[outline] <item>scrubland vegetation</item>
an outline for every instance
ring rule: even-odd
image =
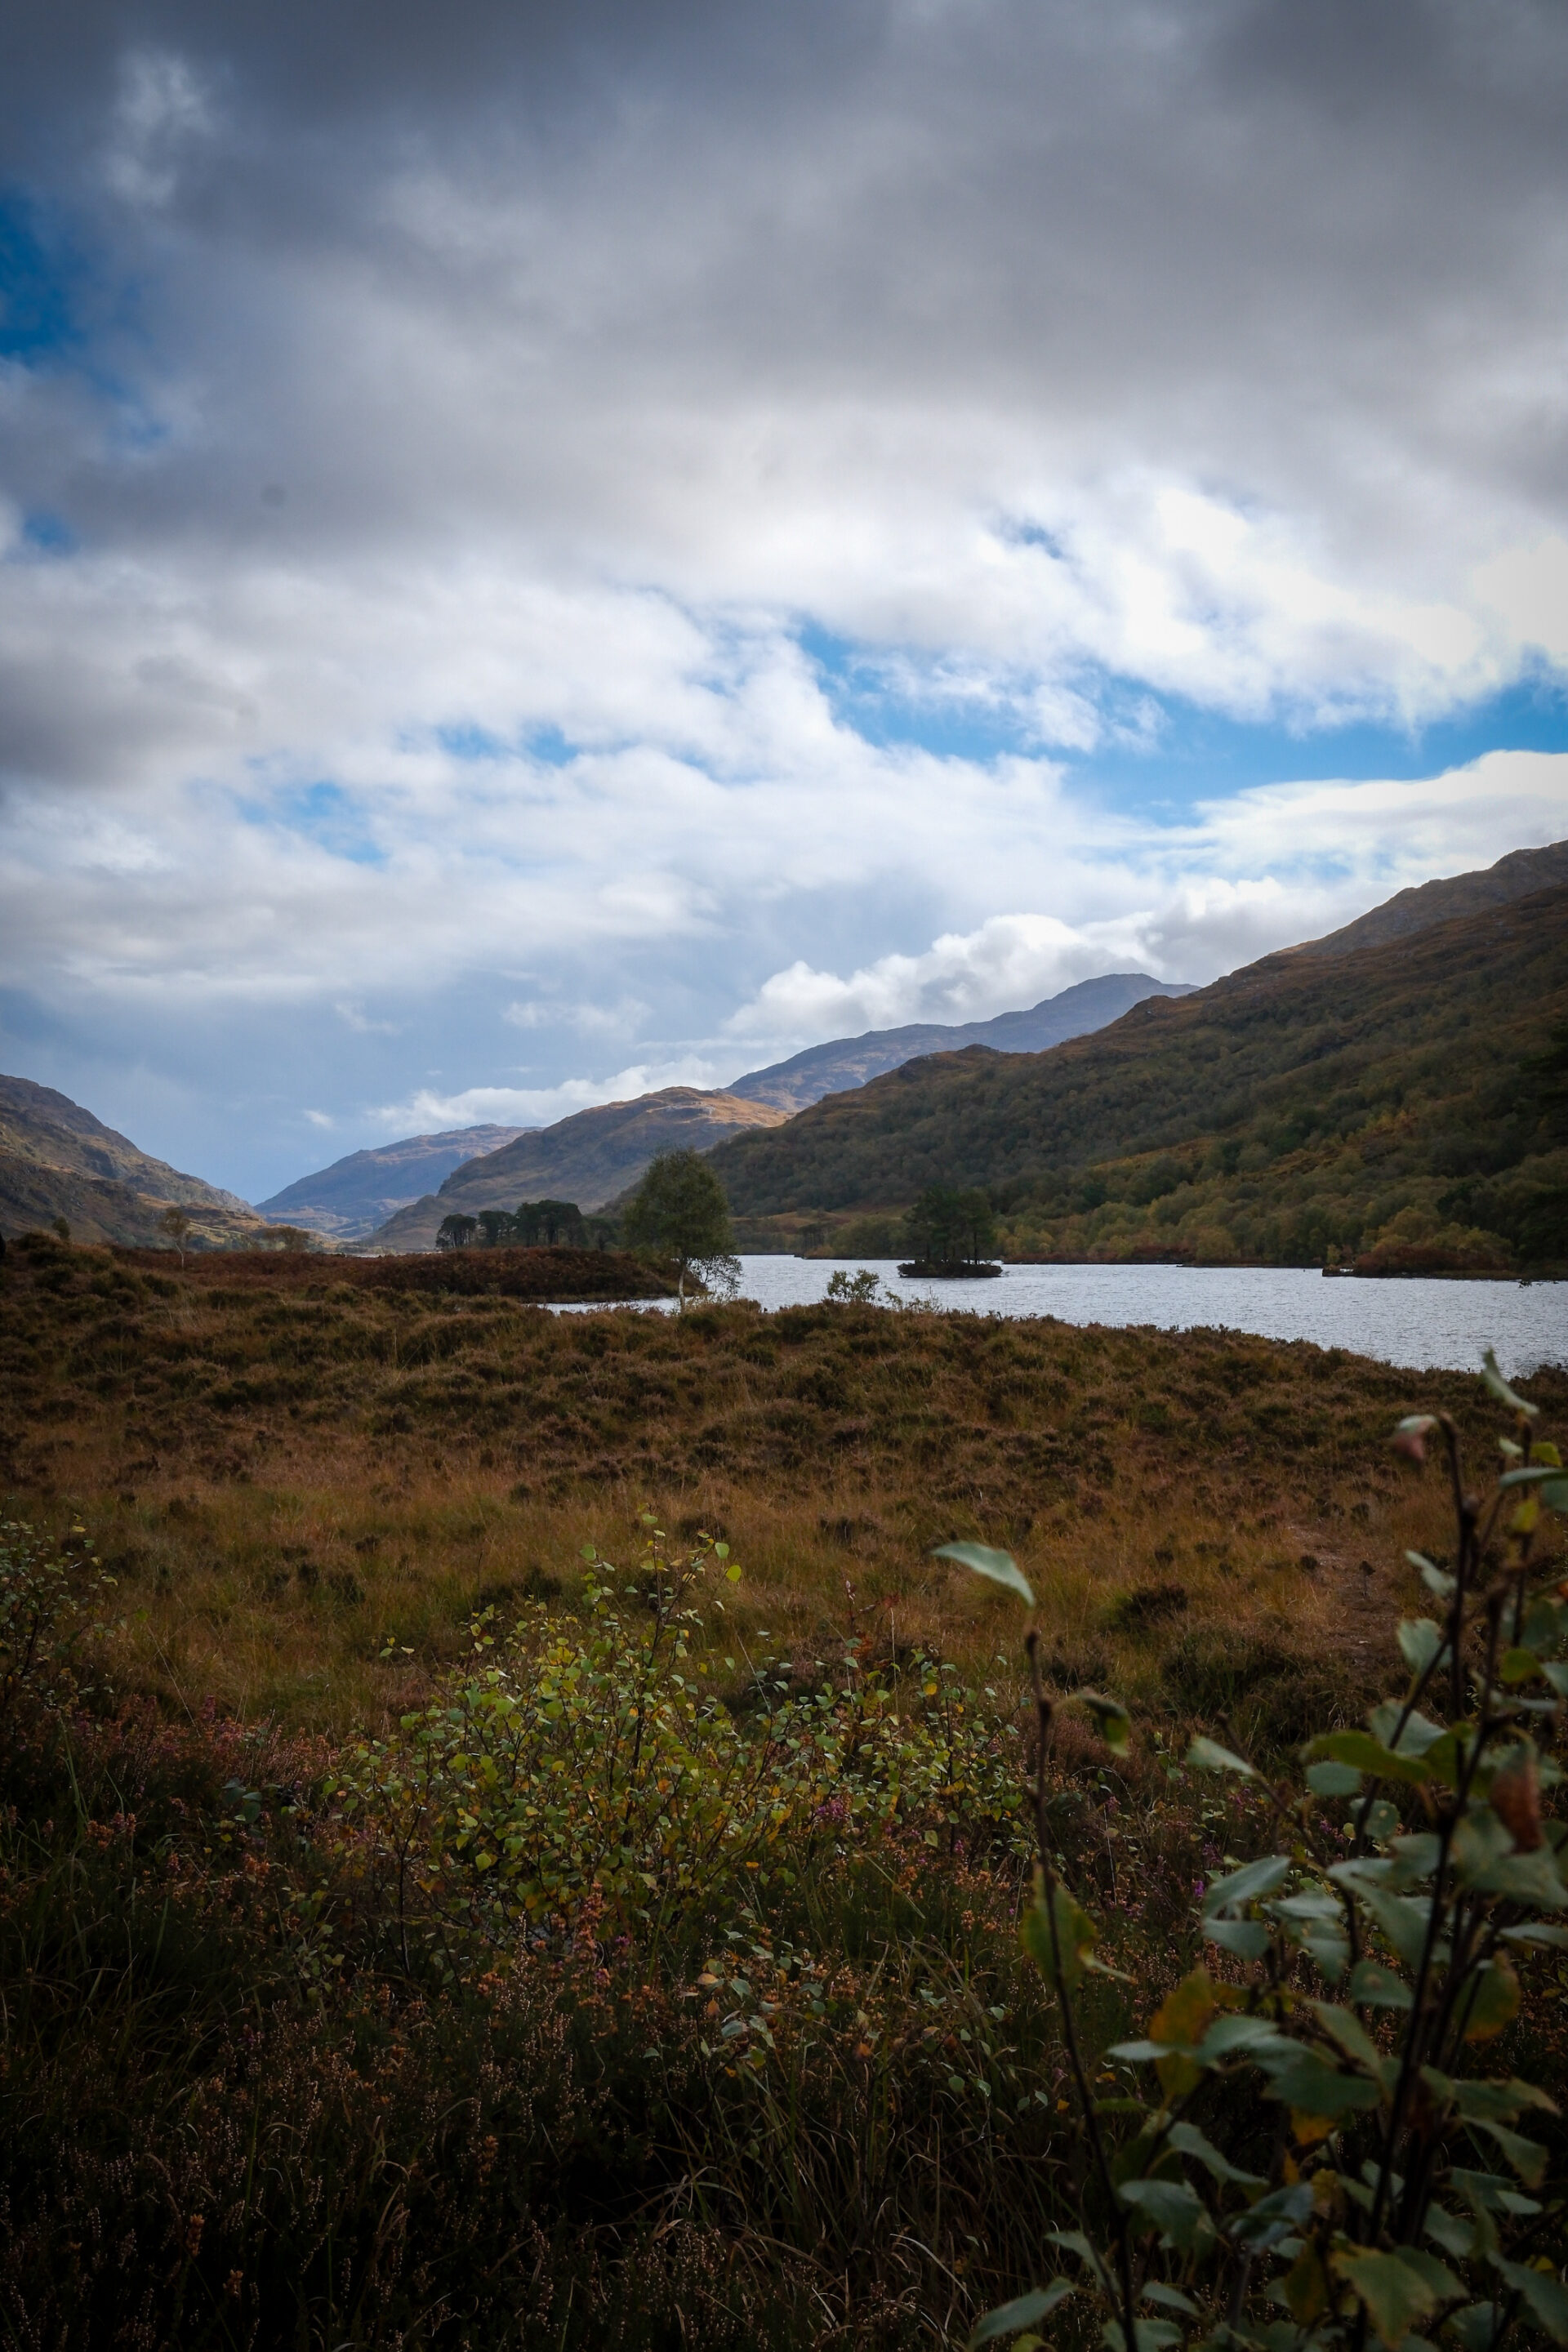
[[[1137,2139],[1138,2062],[1108,2056],[1201,1961],[1241,2000],[1253,1962],[1206,1939],[1194,1889],[1273,1848],[1272,1785],[1188,1766],[1194,1728],[1274,1763],[1410,1681],[1394,1624],[1431,1606],[1406,1549],[1454,1565],[1450,1498],[1387,1443],[1401,1415],[1440,1408],[1483,1466],[1500,1423],[1481,1383],[1219,1333],[1099,1332],[836,1304],[763,1318],[745,1306],[554,1317],[518,1297],[455,1287],[460,1252],[403,1289],[309,1259],[228,1282],[210,1259],[184,1275],[37,1237],[0,1273],[0,1483],[6,1529],[0,1912],[0,2318],[25,2345],[872,2345],[962,2340],[983,2313],[1061,2266],[1047,2232],[1107,2221],[1050,1969],[1019,1948],[1037,1831],[1028,1794],[1037,1768],[1047,1857],[1115,1969],[1077,1990],[1078,2033],[1106,2132]],[[1561,2084],[1568,1970],[1552,1946],[1519,1946],[1522,2005],[1486,2066]],[[1134,1717],[1058,1709],[1043,1743],[1014,1598],[931,1549],[954,1540],[1007,1546],[1034,1586],[1045,1688],[1111,1692]],[[1261,2182],[1311,2161],[1243,2080],[1214,2082],[1203,2128]],[[1153,2236],[1137,2260],[1184,2294],[1203,2263]],[[1049,2316],[1052,2342],[1090,2345],[1100,2323],[1080,2293]],[[1527,1382],[1547,1436],[1568,1422],[1568,1379]],[[1531,1537],[1541,1578],[1563,1574],[1561,1521],[1546,1509]],[[1509,2324],[1536,2325],[1523,2289],[1509,2289]],[[1499,1535],[1480,1580],[1513,1560]]]

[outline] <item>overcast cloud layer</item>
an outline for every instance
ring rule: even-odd
[[[0,45],[0,1066],[61,1087],[156,1150],[254,1196],[364,1140],[480,1118],[537,1118],[677,1077],[712,1085],[822,1037],[901,1020],[978,1018],[1114,967],[1202,981],[1420,880],[1568,834],[1568,19],[1555,5],[929,0],[814,6],[405,5],[58,7],[23,0]]]

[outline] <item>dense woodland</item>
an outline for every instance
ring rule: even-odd
[[[900,1245],[902,1213],[928,1183],[984,1187],[997,1214],[1002,1247],[1011,1255],[1301,1264],[1366,1255],[1391,1268],[1504,1269],[1568,1265],[1568,887],[1563,887],[1334,960],[1280,954],[1184,1001],[1148,1000],[1107,1030],[1037,1056],[997,1055],[980,1048],[915,1061],[860,1089],[826,1098],[775,1132],[730,1140],[712,1155],[735,1213],[742,1247],[790,1245],[889,1255]]]

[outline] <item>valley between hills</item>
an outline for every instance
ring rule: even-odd
[[[1236,2007],[1330,1986],[1331,1948],[1293,1945],[1259,1906],[1215,1924],[1204,1903],[1247,1868],[1278,1873],[1276,1798],[1314,1737],[1383,1754],[1362,1725],[1443,1642],[1431,1611],[1455,1558],[1450,1484],[1401,1423],[1445,1413],[1478,1483],[1528,1440],[1542,1483],[1487,1527],[1480,1571],[1511,1594],[1517,1554],[1558,1625],[1568,1371],[1543,1365],[1521,1388],[1221,1330],[1100,1329],[843,1300],[766,1314],[742,1299],[665,1316],[611,1302],[668,1291],[659,1266],[613,1248],[455,1248],[351,1255],[196,1186],[45,1090],[13,1082],[6,1110],[36,1195],[52,1165],[95,1237],[9,1208],[0,1294],[0,2308],[21,2339],[91,2352],[135,2322],[148,2344],[620,2345],[629,2352],[899,2352],[967,2336],[1035,2275],[1040,2243],[1079,2226],[1086,2107],[1136,2161],[1144,2079],[1124,2048],[1194,1998]],[[1115,1254],[1285,1255],[1327,1235],[1451,1267],[1552,1265],[1562,1251],[1568,883],[1550,882],[1322,952],[1298,951],[1039,1052],[925,1055],[793,1113],[761,1101],[708,1149],[744,1232],[817,1248],[896,1218],[929,1170],[988,1184],[1015,1242]],[[1542,2089],[1541,2163],[1562,2171],[1568,1978],[1555,1945],[1514,1947],[1479,2066]],[[1038,1839],[1097,1966],[1074,1994],[1085,2091],[1029,1927]],[[1203,2119],[1247,2179],[1329,2126],[1222,2078]],[[461,1136],[404,1153],[407,1177],[467,1181],[548,1132],[464,1156]],[[1300,1799],[1320,1913],[1355,1820]],[[584,1113],[607,1156],[646,1146],[647,1129]],[[1557,1901],[1552,1821],[1522,1859]],[[1393,1803],[1375,1817],[1385,1860],[1415,1843]],[[158,1224],[178,1185],[193,1230],[182,1254]]]
[[[600,1244],[616,1243],[623,1204],[658,1153],[689,1149],[705,1153],[729,1200],[739,1249],[855,1258],[904,1255],[907,1211],[927,1186],[977,1188],[988,1198],[1002,1255],[1016,1260],[1354,1265],[1368,1273],[1548,1274],[1568,1267],[1568,844],[1402,893],[1329,938],[1268,957],[1200,990],[1122,973],[1079,984],[1028,1011],[946,1031],[928,1024],[814,1048],[717,1091],[679,1087],[578,1112],[544,1129],[474,1128],[363,1150],[285,1188],[257,1208],[150,1157],[63,1096],[19,1078],[0,1078],[0,1237],[61,1223],[80,1241],[167,1247],[170,1205],[184,1211],[191,1249],[254,1249],[291,1238],[298,1246],[395,1254],[432,1250],[443,1221],[554,1198],[592,1214]]]

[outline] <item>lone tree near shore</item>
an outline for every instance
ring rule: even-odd
[[[185,1245],[192,1228],[192,1220],[184,1209],[175,1204],[165,1209],[158,1221],[161,1231],[167,1235],[178,1252],[182,1267],[184,1262]]]
[[[650,1164],[627,1209],[623,1230],[630,1247],[651,1250],[676,1261],[679,1310],[684,1312],[687,1276],[694,1274],[707,1289],[731,1293],[738,1283],[739,1268],[727,1200],[720,1182],[701,1155],[689,1148],[659,1154]]]

